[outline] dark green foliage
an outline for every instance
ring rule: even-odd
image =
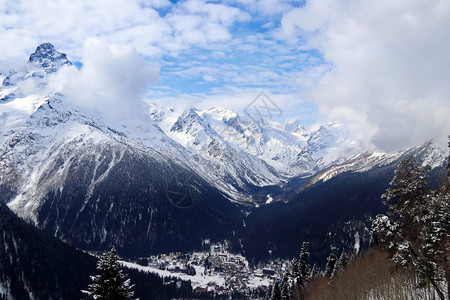
[[[299,263],[297,259],[295,258],[293,258],[291,262],[291,274],[292,278],[298,278],[300,275]]]
[[[134,269],[125,269],[125,271],[129,276],[134,285],[133,289],[136,297],[142,300],[158,300],[183,299],[193,299],[195,294],[192,289],[190,282],[186,281],[182,281],[175,277],[167,277],[163,278],[155,274],[141,272]],[[209,299],[206,294],[201,296],[205,299]]]
[[[390,184],[390,186],[382,196],[389,207],[389,214],[392,221],[398,224],[398,229],[401,235],[414,243],[417,238],[420,225],[421,219],[427,212],[428,195],[431,192],[427,186],[427,169],[420,166],[412,156],[400,163],[399,167],[396,169],[394,177]]]
[[[281,295],[281,291],[280,286],[278,282],[276,282],[274,287],[273,288],[271,298],[271,300],[282,300]]]
[[[450,243],[448,238],[450,234],[450,189],[447,183],[438,190],[432,191],[428,186],[427,178],[428,170],[422,167],[413,157],[409,158],[401,162],[389,187],[383,196],[389,206],[388,216],[378,215],[372,226],[375,244],[388,252],[390,258],[400,266],[415,271],[421,280],[420,285],[425,286],[432,284],[442,300],[444,295],[436,283],[446,276],[449,265],[449,255]]]
[[[287,276],[285,276],[285,277],[282,284],[281,289],[281,300],[290,300],[291,298],[291,288]]]
[[[70,166],[71,176],[67,177],[63,191],[52,191],[47,194],[38,217],[45,230],[52,234],[56,232],[58,237],[67,241],[72,245],[87,250],[109,250],[112,245],[118,245],[117,250],[124,256],[143,256],[174,251],[185,252],[202,249],[204,239],[209,238],[212,242],[226,239],[238,243],[232,232],[239,232],[242,225],[242,214],[239,208],[224,197],[221,193],[195,174],[176,165],[165,165],[155,160],[131,150],[112,147],[110,148],[86,149],[88,152]],[[176,175],[198,182],[202,193],[197,205],[189,209],[181,209],[174,206],[167,197],[168,182]],[[113,159],[121,156],[121,151],[125,151],[122,158],[108,173],[108,179],[98,183],[92,193],[87,193],[94,176],[100,176],[106,170]],[[102,162],[94,172],[99,154]],[[108,233],[104,240],[102,236],[105,229]],[[92,223],[94,226],[85,226]]]
[[[300,191],[296,194],[286,203],[279,202],[258,208],[247,217],[243,242],[246,253],[250,260],[254,257],[256,261],[269,259],[268,250],[272,250],[272,256],[286,258],[297,257],[298,241],[309,241],[310,261],[323,267],[329,254],[329,244],[342,246],[341,250],[351,251],[355,243],[354,232],[346,231],[345,223],[349,220],[358,220],[352,228],[360,228],[361,248],[368,247],[370,235],[364,236],[364,226],[370,226],[369,215],[373,216],[386,211],[386,206],[378,200],[388,186],[390,180],[395,169],[394,164],[374,169],[368,172],[354,173],[344,173],[325,182],[321,182]],[[329,235],[330,231],[335,234]]]
[[[344,252],[343,251],[341,255],[335,264],[334,268],[331,275],[331,284],[333,285],[338,276],[340,276],[344,271],[347,265],[349,260],[347,254]]]
[[[0,283],[10,282],[9,294],[13,299],[28,300],[30,296],[26,286],[33,294],[35,300],[59,299],[70,300],[81,300],[84,296],[80,290],[87,288],[90,282],[89,275],[96,273],[97,258],[73,248],[69,245],[55,238],[27,223],[18,217],[4,204],[0,202],[0,236],[2,240],[0,244]],[[198,299],[213,299],[214,295],[208,293],[196,295],[192,290],[190,283],[176,278],[167,278],[163,279],[157,275],[149,273],[145,273],[130,269],[125,269],[134,285],[135,296],[143,300]]]
[[[345,270],[346,267],[349,261],[349,258],[346,252],[344,252],[346,251],[342,252],[338,262],[338,265],[341,270]]]
[[[319,275],[319,271],[317,266],[318,265],[314,264],[311,271],[310,278],[315,278]]]
[[[331,278],[335,268],[336,267],[337,259],[336,255],[333,253],[331,253],[328,258],[325,270],[325,275]]]
[[[100,274],[95,276],[91,276],[93,283],[90,284],[87,290],[83,292],[89,296],[89,299],[102,300],[130,300],[134,297],[133,285],[131,285],[127,275],[122,272],[119,268],[117,251],[113,247],[110,252],[105,252],[98,262],[97,269]]]
[[[299,269],[300,275],[299,273],[302,283],[301,283],[303,286],[303,282],[309,278],[310,276],[311,269],[309,263],[309,257],[310,253],[308,251],[308,247],[309,243],[305,241],[302,245],[299,260]]]
[[[35,299],[74,299],[78,300],[82,297],[81,289],[87,286],[89,282],[88,274],[95,272],[96,259],[88,254],[78,251],[61,241],[43,232],[20,219],[5,205],[0,202],[0,236],[2,240],[0,244],[0,281],[5,287],[5,282],[10,282],[9,293],[13,298],[22,300],[31,299],[27,289],[31,291]]]

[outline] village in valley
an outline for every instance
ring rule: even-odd
[[[200,293],[209,292],[213,292],[217,294],[229,294],[233,292],[238,292],[244,295],[264,296],[276,282],[281,280],[289,267],[289,261],[276,260],[265,264],[260,263],[255,266],[251,264],[241,255],[229,252],[226,244],[216,244],[210,245],[209,251],[201,252],[195,252],[187,254],[179,252],[171,252],[167,254],[153,255],[147,258],[140,258],[133,262],[120,261],[123,265],[129,268],[134,268],[142,271],[154,273],[164,277],[178,278],[181,280],[190,281],[194,291]]]

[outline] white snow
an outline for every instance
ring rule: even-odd
[[[185,119],[189,111],[178,111],[159,108],[154,104],[148,103],[152,117],[169,136],[184,146],[190,148],[195,152],[204,156],[206,145],[210,143],[212,139],[219,137],[244,152],[262,160],[272,167],[281,175],[289,177],[301,174],[309,174],[318,168],[322,168],[336,162],[341,161],[351,156],[347,148],[352,145],[352,141],[348,139],[342,125],[338,123],[329,123],[307,130],[299,123],[288,122],[284,126],[280,123],[269,120],[263,123],[259,123],[246,115],[240,115],[233,111],[218,107],[201,111],[191,110],[192,114],[197,114],[200,126],[189,126],[187,131],[175,132],[170,130],[180,117]]]
[[[327,180],[345,171],[363,171],[379,165],[390,163],[406,152],[401,152],[390,154],[378,152],[357,154],[354,141],[348,137],[344,127],[338,123],[326,123],[307,129],[298,122],[279,123],[268,120],[260,124],[250,117],[218,107],[201,111],[193,109],[183,111],[172,108],[166,109],[144,101],[149,109],[132,119],[120,119],[113,122],[104,118],[101,113],[70,105],[62,95],[49,90],[46,85],[47,71],[34,64],[28,64],[22,70],[10,74],[10,86],[0,86],[0,97],[12,96],[0,104],[0,181],[14,180],[18,188],[17,196],[8,204],[20,216],[37,222],[35,214],[41,203],[42,195],[50,190],[62,190],[64,181],[68,174],[70,160],[79,158],[79,149],[92,149],[83,155],[95,155],[101,149],[113,147],[134,149],[163,163],[174,163],[194,171],[206,181],[220,190],[232,201],[237,201],[257,206],[259,200],[268,204],[274,201],[269,194],[264,199],[253,199],[248,186],[252,185],[261,187],[282,184],[291,176],[317,174],[312,181]],[[432,166],[442,165],[446,154],[436,147],[424,148],[424,164]],[[108,176],[108,171],[122,159],[123,151],[115,156],[104,173],[90,183],[89,193]],[[56,158],[62,158],[63,166],[55,166]],[[95,171],[101,162],[96,160]],[[179,120],[178,128],[171,130]],[[55,62],[56,67],[65,62]],[[33,74],[43,75],[35,78]]]
[[[198,266],[193,266],[196,271],[196,275],[193,276],[182,273],[175,272],[171,272],[167,270],[162,270],[158,268],[154,267],[146,266],[142,266],[138,264],[133,263],[124,261],[119,261],[119,263],[128,268],[130,268],[145,272],[157,274],[163,277],[175,277],[186,281],[190,280],[193,290],[197,287],[205,288],[210,284],[215,283],[215,285],[225,287],[225,277],[219,274],[211,275],[207,275],[203,274],[204,270],[204,267]],[[251,275],[247,283],[250,288],[256,288],[260,286],[269,286],[273,283],[272,279],[266,277],[262,277]]]
[[[225,278],[217,274],[212,276],[207,275],[207,276],[203,274],[204,268],[199,266],[193,266],[196,271],[196,275],[193,276],[182,273],[178,273],[172,272],[165,270],[161,270],[155,267],[143,266],[134,263],[123,261],[118,261],[120,263],[128,268],[136,269],[140,271],[152,273],[157,274],[163,277],[175,277],[186,281],[190,280],[193,288],[200,287],[207,287],[209,283],[214,283],[219,286],[225,286]]]
[[[354,249],[356,254],[358,254],[360,249],[360,238],[358,230],[357,232],[355,232],[354,236],[355,240]]]
[[[269,193],[267,196],[266,204],[268,204],[272,203],[273,199]]]
[[[8,294],[8,290],[3,286],[2,282],[0,282],[0,295],[2,296],[6,296]]]
[[[0,103],[0,127],[3,133],[9,130],[17,129],[24,124],[31,114],[36,111],[38,107],[42,105],[47,99],[41,95],[30,95],[28,96],[14,99],[14,101],[10,101],[5,103]]]
[[[255,288],[261,286],[265,286],[267,287],[273,284],[273,280],[266,277],[262,278],[263,277],[251,276],[248,282],[248,286],[252,288]]]

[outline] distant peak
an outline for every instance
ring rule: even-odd
[[[54,46],[50,43],[46,42],[48,43],[43,43],[38,46],[35,52],[39,52],[44,53],[48,52],[55,51],[55,50]]]
[[[212,108],[211,108],[202,112],[202,114],[206,114],[210,116],[215,120],[228,121],[237,117],[237,113],[232,110],[221,108],[223,107],[214,107]]]
[[[293,133],[300,132],[305,132],[306,130],[303,124],[301,124],[301,122],[297,120],[290,120],[285,123],[284,128],[286,130]]]
[[[62,65],[66,64],[71,65],[71,62],[67,58],[66,54],[58,52],[55,48],[51,43],[43,43],[37,47],[35,52],[31,54],[29,59],[29,63],[34,63],[46,68],[50,69],[50,71],[55,71]]]

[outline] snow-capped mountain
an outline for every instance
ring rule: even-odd
[[[30,55],[29,59],[28,64],[33,64],[39,67],[43,70],[45,74],[53,73],[57,71],[64,65],[73,65],[67,58],[66,54],[58,52],[51,43],[43,43],[37,47],[36,51]]]
[[[0,123],[2,130],[0,141],[6,146],[14,139],[19,140],[25,150],[34,154],[16,159],[24,173],[19,176],[28,179],[27,185],[22,184],[21,193],[25,191],[25,186],[32,187],[41,176],[42,167],[37,167],[43,160],[50,161],[56,159],[49,156],[50,149],[55,149],[55,143],[59,142],[61,147],[66,147],[66,143],[79,136],[83,136],[94,143],[114,143],[127,146],[145,152],[166,164],[174,163],[192,171],[225,194],[229,199],[243,203],[261,202],[251,195],[255,188],[282,184],[294,176],[308,176],[336,165],[348,165],[347,160],[368,155],[356,153],[353,140],[349,137],[341,124],[334,122],[324,124],[307,129],[298,121],[282,124],[269,120],[262,122],[258,119],[218,107],[205,110],[190,109],[186,110],[159,107],[147,100],[148,114],[138,115],[134,121],[107,122],[100,114],[73,105],[66,101],[63,94],[51,92],[46,88],[48,76],[58,71],[62,67],[71,65],[65,54],[60,53],[48,42],[37,47],[36,51],[32,53],[26,65],[18,71],[12,71],[4,78],[0,91],[1,96]],[[3,162],[15,155],[20,156],[22,152],[1,147],[8,154],[3,157]],[[27,141],[22,137],[28,134],[39,135],[35,139]],[[390,155],[375,153],[375,159]],[[15,167],[17,162],[11,163],[7,164]],[[52,128],[57,128],[56,133],[52,133]],[[36,146],[40,150],[30,150]]]
[[[192,109],[188,111],[178,111],[173,108],[165,109],[150,103],[150,115],[166,134],[181,144],[193,148],[198,154],[204,154],[210,138],[218,138],[234,148],[242,150],[237,154],[244,155],[250,155],[264,161],[276,171],[279,178],[287,178],[300,175],[310,175],[328,166],[347,159],[357,153],[349,151],[354,142],[348,137],[342,125],[338,123],[328,123],[314,127],[308,130],[297,121],[283,124],[269,120],[262,122],[248,115],[240,115],[234,111],[217,107],[205,110]],[[184,132],[180,126],[191,126],[191,124],[181,124],[185,118],[191,118],[205,130],[200,131],[188,128]]]
[[[298,122],[279,123],[268,120],[261,122],[248,115],[240,115],[231,110],[212,108],[207,110],[166,108],[144,101],[148,109],[130,119],[113,121],[96,111],[91,110],[67,100],[65,94],[48,89],[48,79],[62,68],[74,68],[65,55],[56,51],[51,44],[41,44],[22,69],[3,75],[0,90],[0,202],[6,203],[14,212],[56,236],[84,249],[103,249],[113,244],[133,254],[201,247],[204,239],[236,241],[236,232],[242,230],[244,214],[241,204],[250,207],[272,202],[268,190],[273,187],[280,189],[294,182],[296,178],[311,176],[310,183],[326,180],[345,171],[353,172],[391,163],[405,153],[355,153],[354,143],[340,123],[328,123],[307,129]],[[428,144],[421,149],[428,164],[441,165],[445,159],[444,152]]]
[[[69,66],[73,64],[68,60],[66,55],[57,51],[51,43],[45,43],[38,46],[35,52],[31,54],[27,63],[24,67],[17,71],[13,70],[2,76],[0,74],[0,82],[2,83],[0,91],[0,103],[18,97],[22,97],[36,92],[36,89],[45,87],[47,80],[47,76],[58,71],[63,66]]]
[[[66,56],[56,51],[51,44],[44,44],[39,46],[31,56],[27,65],[18,72],[12,71],[4,80],[0,90],[4,100],[0,109],[0,123],[2,130],[0,141],[2,145],[1,149],[3,153],[1,163],[7,171],[13,168],[18,170],[8,172],[22,179],[17,182],[9,176],[9,180],[13,181],[18,193],[11,205],[16,206],[24,201],[36,205],[36,201],[30,201],[28,195],[33,194],[38,200],[42,196],[28,190],[34,189],[48,166],[44,165],[56,160],[59,149],[65,149],[67,157],[60,158],[66,162],[72,154],[69,149],[80,151],[80,144],[86,148],[92,144],[114,145],[120,147],[125,145],[136,151],[141,151],[169,167],[175,164],[196,173],[210,184],[222,191],[233,201],[244,202],[251,199],[247,190],[248,186],[263,186],[280,182],[280,177],[275,170],[264,162],[231,145],[218,136],[214,136],[209,132],[202,136],[209,142],[204,148],[193,149],[185,143],[179,143],[169,138],[147,115],[136,116],[135,120],[110,124],[97,113],[73,105],[66,101],[63,94],[50,92],[45,88],[47,76],[65,65],[71,65]],[[24,96],[20,85],[28,81],[34,84],[33,93]],[[60,186],[67,175],[63,172],[63,176],[57,176],[51,183],[54,189]],[[195,111],[186,116],[186,122],[195,121]],[[185,129],[175,127],[171,132],[174,136]],[[191,124],[200,132],[204,123]],[[199,155],[197,150],[203,150],[208,155]],[[118,161],[113,161],[109,167],[113,167]],[[90,191],[96,185],[93,181]],[[182,124],[184,119],[180,119],[178,124]],[[30,210],[27,214],[34,215]]]
[[[395,174],[397,168],[402,161],[411,156],[424,165],[433,168],[429,173],[429,181],[430,185],[441,184],[446,177],[445,173],[446,155],[445,151],[429,141],[418,146],[396,153],[368,152],[356,155],[350,159],[340,164],[331,166],[319,172],[296,185],[296,190],[289,195],[289,201],[270,204],[262,209],[255,209],[245,220],[246,226],[242,242],[247,255],[253,257],[268,258],[267,249],[272,249],[272,255],[294,257],[298,248],[298,241],[309,241],[311,257],[315,256],[317,260],[324,262],[330,251],[353,253],[368,247],[370,239],[370,227],[373,219],[378,214],[386,214],[387,208],[381,198]]]
[[[320,181],[324,182],[342,173],[347,172],[360,173],[368,171],[372,169],[392,164],[394,162],[405,159],[410,156],[414,156],[424,167],[428,167],[432,169],[444,166],[447,155],[444,149],[436,145],[434,141],[430,140],[420,145],[405,150],[392,153],[386,153],[379,151],[360,153],[343,162],[333,165],[318,172],[310,178],[309,183],[310,185]]]
[[[190,109],[182,112],[182,113],[171,126],[166,122],[166,134],[174,140],[181,144],[187,151],[201,163],[193,167],[209,181],[221,190],[237,200],[245,194],[249,187],[273,185],[280,182],[281,177],[274,168],[269,165],[264,161],[248,153],[226,140],[213,128],[208,120],[200,116],[195,109]]]
[[[171,139],[145,115],[130,120],[117,123],[107,122],[100,114],[76,106],[66,101],[64,95],[47,91],[45,84],[37,86],[32,94],[23,96],[15,92],[23,81],[18,78],[15,86],[10,82],[0,88],[10,97],[0,105],[0,201],[4,202],[20,216],[61,238],[81,247],[96,249],[113,244],[136,251],[174,248],[200,247],[203,239],[222,239],[231,237],[240,216],[239,210],[214,187],[193,169],[193,165],[205,165],[201,158],[195,161],[185,148]],[[53,73],[53,67],[62,65],[57,60],[66,59],[63,55],[42,51],[41,45],[33,55],[39,61],[55,60],[55,64],[45,63],[38,73],[45,74],[48,66]],[[23,72],[21,77],[31,81],[35,77]],[[46,75],[35,80],[45,83]],[[195,206],[195,210],[183,210]]]

